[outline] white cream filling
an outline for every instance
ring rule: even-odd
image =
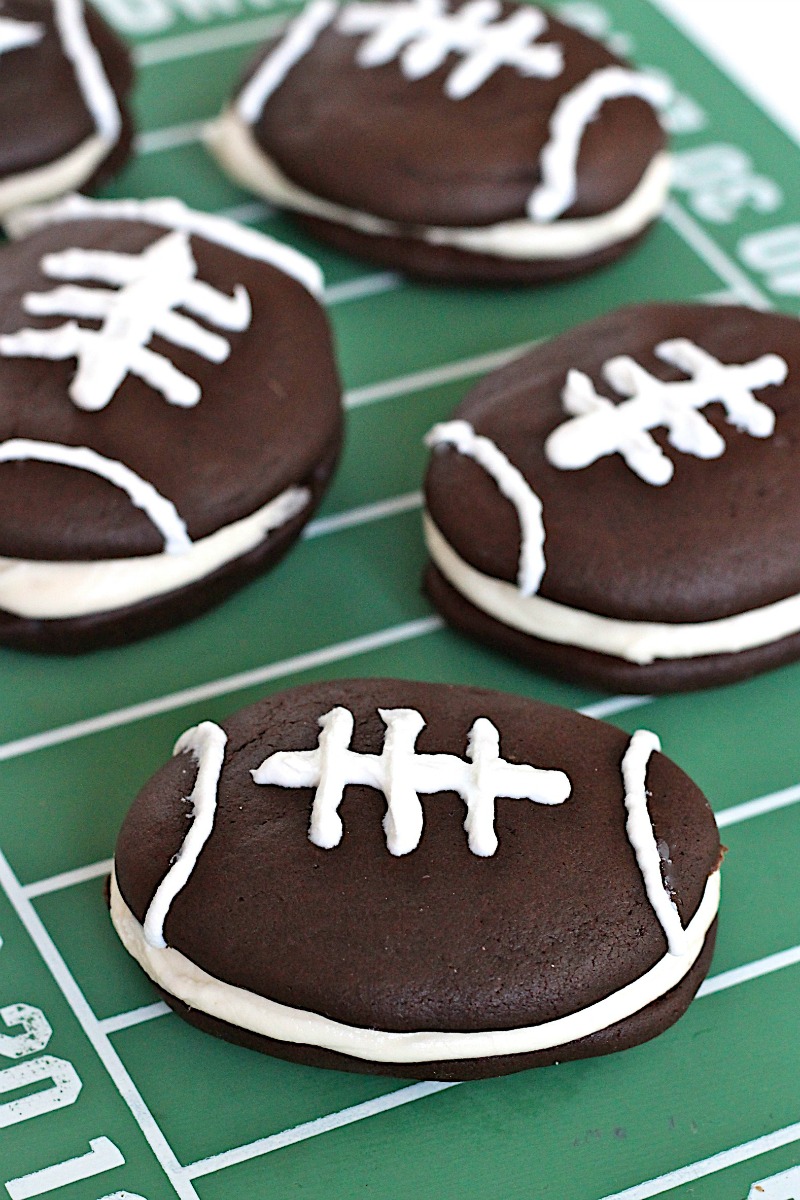
[[[40,561],[0,558],[0,608],[21,618],[36,619],[66,619],[115,610],[167,593],[196,582],[258,546],[268,534],[296,516],[310,502],[310,491],[303,487],[290,487],[255,512],[192,543],[181,553],[162,553],[139,557],[81,562]]]
[[[289,180],[259,146],[250,128],[234,108],[228,108],[205,129],[207,146],[222,166],[236,181],[278,205],[317,216],[370,235],[415,238],[434,244],[510,259],[569,259],[596,252],[635,236],[661,213],[667,196],[671,175],[671,157],[663,151],[653,159],[636,189],[617,209],[594,217],[540,223],[522,218],[483,227],[461,228],[422,226],[411,228],[330,202],[306,191]]]
[[[432,560],[452,586],[476,607],[503,623],[524,633],[550,642],[608,654],[643,666],[659,659],[687,659],[725,653],[736,653],[772,643],[800,631],[800,594],[757,609],[708,622],[679,624],[619,620],[572,608],[537,595],[523,596],[514,584],[483,574],[464,561],[447,542],[429,516],[425,513],[424,526],[426,543]]]
[[[30,204],[44,201],[80,187],[87,181],[110,152],[116,141],[97,134],[91,136],[61,158],[39,167],[0,180],[0,217],[17,208]]]
[[[346,1025],[313,1012],[292,1008],[214,978],[173,948],[158,949],[146,944],[142,927],[121,897],[114,873],[111,878],[111,918],[123,944],[154,982],[186,1005],[234,1026],[281,1041],[316,1046],[366,1060],[397,1064],[480,1058],[527,1053],[557,1047],[602,1030],[640,1011],[679,984],[699,957],[719,906],[720,886],[719,870],[708,878],[700,906],[686,929],[686,952],[680,956],[667,953],[651,969],[618,991],[583,1010],[537,1025],[506,1030],[463,1033],[446,1031],[392,1032]]]

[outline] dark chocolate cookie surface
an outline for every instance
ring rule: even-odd
[[[16,217],[29,234],[5,248],[0,303],[0,606],[11,618],[59,622],[109,615],[196,586],[260,548],[307,519],[333,467],[341,434],[339,388],[325,315],[313,293],[320,288],[319,272],[307,259],[269,239],[224,221],[193,213],[176,202],[105,202],[73,200]]]
[[[132,133],[125,102],[132,83],[132,70],[128,51],[99,15],[79,0],[2,0],[0,7],[0,215],[25,204],[41,201],[96,181],[112,163],[115,169],[121,165]]]
[[[713,817],[699,789],[660,753],[653,734],[628,735],[562,709],[478,689],[379,680],[320,683],[267,700],[217,726],[207,722],[182,737],[173,760],[141,792],[127,817],[117,847],[111,911],[119,934],[180,1013],[193,1008],[202,1027],[299,1061],[435,1079],[494,1075],[565,1057],[600,1053],[653,1036],[681,1014],[708,966],[718,894],[719,843]]]
[[[313,219],[314,230],[348,247],[421,274],[470,278],[470,258],[477,258],[476,278],[517,271],[520,278],[570,273],[620,251],[654,219],[663,203],[668,175],[662,130],[653,105],[664,98],[662,84],[629,68],[598,43],[530,5],[412,0],[337,5],[331,0],[316,0],[256,62],[229,108],[211,130],[210,146],[224,167],[245,184]]]
[[[793,615],[800,586],[797,556],[785,548],[800,545],[800,512],[793,480],[800,432],[800,326],[796,320],[730,307],[653,305],[621,310],[565,334],[487,378],[467,396],[451,421],[431,433],[433,453],[426,484],[429,541],[434,568],[430,586],[446,614],[468,627],[472,608],[478,633],[539,664],[614,686],[624,665],[627,685],[639,690],[714,682],[766,666],[763,649],[799,632],[800,619]],[[459,604],[451,606],[449,592],[459,593]]]

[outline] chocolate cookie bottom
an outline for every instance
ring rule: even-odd
[[[302,228],[321,240],[344,252],[425,280],[450,284],[536,284],[568,278],[611,263],[631,250],[645,237],[652,224],[634,236],[592,253],[572,258],[527,260],[504,258],[426,242],[421,239],[366,234],[344,225],[304,214],[294,213],[293,217]]]
[[[619,693],[642,694],[697,690],[737,681],[800,659],[800,633],[748,650],[683,659],[659,660],[642,665],[609,655],[572,646],[559,644],[532,636],[506,625],[476,607],[452,586],[433,563],[429,563],[424,577],[424,589],[435,606],[453,627],[508,654],[516,660],[558,677]]]
[[[74,618],[45,620],[21,618],[0,609],[0,643],[29,651],[60,654],[75,654],[137,640],[186,621],[217,605],[229,595],[274,565],[293,544],[319,504],[338,460],[341,442],[338,438],[308,478],[297,482],[311,491],[311,500],[300,513],[272,532],[254,549],[219,568],[197,582],[129,606]]]
[[[708,971],[714,948],[717,926],[716,919],[708,932],[700,955],[687,974],[676,987],[630,1017],[589,1036],[543,1051],[519,1054],[438,1062],[410,1063],[402,1066],[359,1059],[317,1047],[280,1041],[250,1032],[191,1008],[162,989],[158,989],[165,1002],[186,1021],[204,1031],[231,1042],[289,1061],[310,1066],[403,1078],[453,1082],[502,1076],[535,1067],[608,1054],[635,1046],[655,1037],[677,1021],[687,1009]]]

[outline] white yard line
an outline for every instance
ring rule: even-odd
[[[755,285],[744,271],[709,235],[696,220],[685,211],[673,196],[667,203],[662,217],[671,227],[723,282],[729,285],[742,302],[758,310],[768,310],[774,307],[766,295]]]
[[[458,381],[493,370],[505,365],[540,343],[542,339],[535,340],[439,366],[367,386],[348,390],[345,394],[344,403],[346,408],[355,408],[363,405],[394,398],[451,382]]]
[[[324,300],[327,305],[333,305],[344,302],[359,300],[401,288],[406,283],[402,276],[394,272],[378,272],[335,284],[325,289]]]
[[[101,1030],[107,1035],[148,1022],[168,1014],[172,1011],[164,1001],[159,1001],[104,1019],[99,1022]]]
[[[347,529],[376,520],[401,514],[421,508],[423,501],[422,492],[415,491],[351,509],[312,521],[303,532],[303,537],[312,538]]]
[[[798,1122],[670,1172],[618,1192],[605,1196],[601,1200],[645,1200],[665,1193],[685,1184],[690,1183],[789,1144],[800,1141],[800,1122]]]
[[[197,120],[142,132],[135,138],[135,152],[139,155],[144,155],[163,152],[199,142],[209,118],[205,120]]]
[[[581,714],[598,719],[605,719],[611,716],[647,705],[653,702],[657,698],[649,695],[618,695],[577,709]]]
[[[244,224],[253,224],[266,221],[275,216],[278,210],[263,200],[254,200],[225,208],[216,211],[215,215],[224,217],[229,220]]]
[[[67,871],[22,888],[22,891],[26,898],[30,899],[77,885],[93,879],[107,875],[110,871],[113,863],[113,859],[107,859]]]
[[[429,1082],[420,1082],[340,1111],[299,1125],[239,1147],[198,1161],[184,1168],[188,1176],[192,1179],[205,1176],[223,1169],[264,1155],[271,1152],[396,1108],[459,1085],[455,1083]]]
[[[25,895],[5,856],[0,851],[0,883],[15,911],[101,1062],[142,1133],[180,1200],[199,1200],[194,1187],[184,1173],[164,1135],[98,1021],[29,899]]]
[[[800,963],[800,945],[778,952],[755,961],[726,971],[705,980],[698,992],[698,996],[707,996],[772,973]]]
[[[134,63],[140,69],[227,49],[259,43],[277,34],[286,24],[291,14],[281,13],[171,37],[166,37],[141,43],[133,48]]]
[[[723,828],[796,803],[800,800],[800,785],[794,785],[756,799],[722,810],[715,815],[719,827]]]
[[[394,626],[220,679],[212,681],[47,731],[12,741],[0,746],[0,762],[99,732],[118,727],[296,673],[302,672],[429,634],[443,628],[444,622],[438,616],[428,616]]]

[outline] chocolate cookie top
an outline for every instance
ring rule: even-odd
[[[93,560],[150,555],[181,548],[243,518],[307,477],[337,442],[341,421],[338,382],[325,315],[315,296],[322,284],[318,269],[306,258],[262,235],[217,218],[192,212],[176,201],[96,202],[76,198],[16,215],[12,230],[26,236],[4,248],[0,305],[0,553],[25,560]]]
[[[80,186],[92,175],[122,137],[124,121],[123,101],[132,84],[132,71],[127,50],[102,19],[79,0],[2,0],[0,7],[0,212]]]
[[[496,692],[392,680],[317,683],[265,700],[217,726],[207,722],[183,736],[172,759],[142,790],[125,820],[116,849],[114,918],[123,939],[165,990],[194,1006],[169,976],[176,953],[213,980],[312,1016],[348,1025],[350,1042],[334,1047],[365,1058],[395,1051],[373,1046],[375,1033],[518,1031],[576,1014],[614,996],[604,1024],[615,1023],[621,991],[656,967],[678,982],[696,959],[715,912],[719,843],[713,816],[699,789],[658,750],[653,734],[627,734],[565,710]],[[213,1014],[236,1024],[237,1003],[222,986],[223,1008]],[[453,1057],[474,1057],[473,1041]],[[358,1037],[365,1031],[371,1046],[361,1054]],[[438,1041],[428,1057],[447,1057]],[[294,1041],[312,1041],[307,1029]]]
[[[249,127],[259,149],[295,186],[348,209],[406,226],[485,226],[519,217],[547,223],[557,218],[587,218],[616,209],[636,188],[665,143],[652,103],[663,98],[663,85],[630,69],[600,44],[533,7],[494,0],[405,0],[337,5],[333,0],[314,0],[281,40],[269,45],[249,73],[233,103],[239,118]]]
[[[519,595],[551,600],[571,609],[630,622],[707,623],[767,606],[800,593],[800,533],[795,467],[800,431],[800,326],[795,319],[738,308],[654,304],[624,309],[589,323],[539,347],[480,383],[456,410],[455,421],[436,428],[429,438],[434,450],[425,484],[429,519],[461,561],[489,578],[517,585]]]

